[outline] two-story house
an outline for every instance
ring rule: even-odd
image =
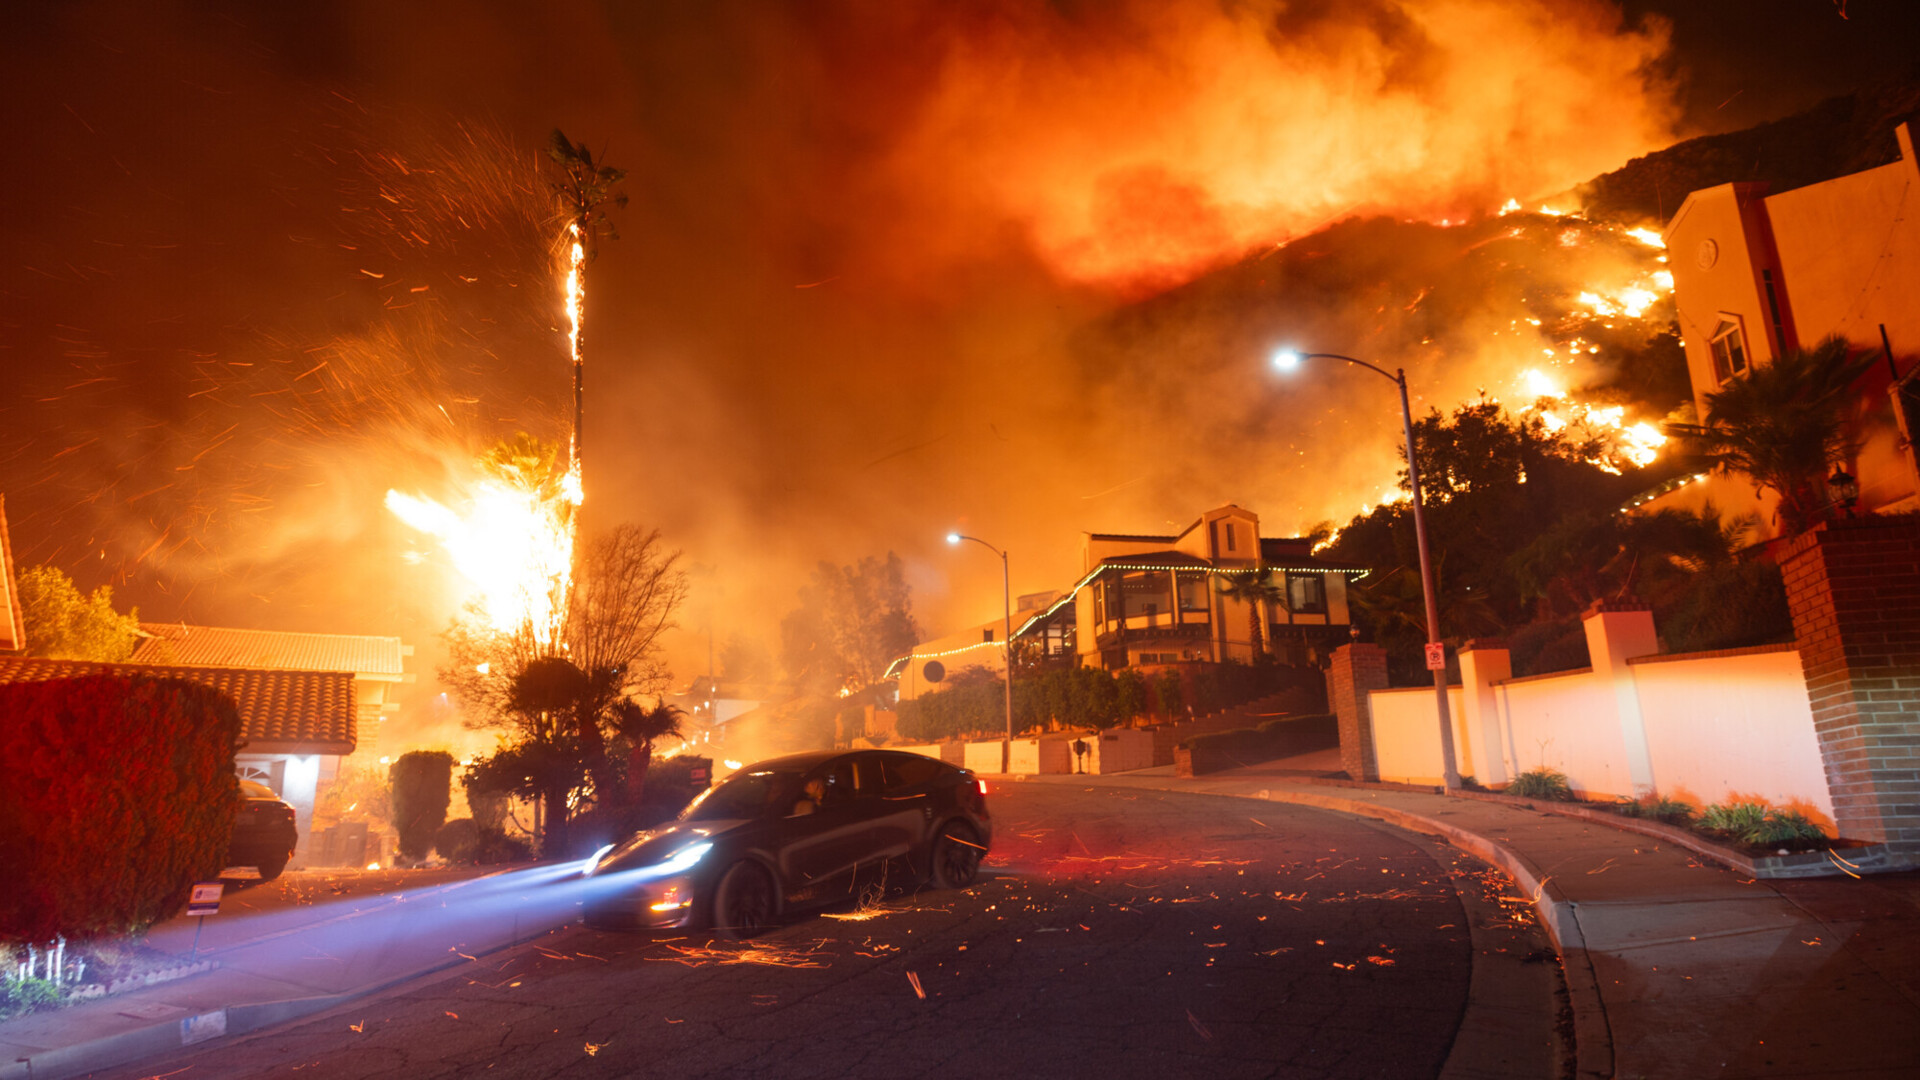
[[[1860,454],[1845,466],[1860,485],[1858,509],[1866,512],[1920,509],[1913,441],[1920,400],[1912,357],[1920,348],[1920,174],[1910,129],[1904,123],[1893,132],[1900,156],[1889,164],[1776,194],[1757,183],[1732,183],[1691,192],[1665,228],[1677,310],[1697,411],[1706,420],[1706,396],[1788,350],[1813,347],[1829,334],[1842,336],[1858,351],[1882,354],[1857,382]],[[1715,475],[1660,498],[1653,505],[1700,507],[1710,501],[1728,518],[1758,512],[1763,539],[1776,533],[1774,492],[1758,497],[1745,477]]]
[[[1317,559],[1305,538],[1262,538],[1256,513],[1231,504],[1206,512],[1176,535],[1088,533],[1083,543],[1083,576],[1073,589],[1076,651],[1082,663],[1110,670],[1191,661],[1251,661],[1264,653],[1291,664],[1311,664],[1350,638],[1347,581],[1366,574],[1364,568]],[[1246,582],[1261,582],[1275,590],[1274,600],[1233,595]]]

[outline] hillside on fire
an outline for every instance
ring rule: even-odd
[[[1759,643],[1783,633],[1786,613],[1766,572],[1737,562],[1742,536],[1702,520],[1664,519],[1650,530],[1613,531],[1604,511],[1703,467],[1663,434],[1666,424],[1696,421],[1660,228],[1687,192],[1737,180],[1785,190],[1898,158],[1892,128],[1920,110],[1920,82],[1910,79],[1831,99],[1804,113],[1732,133],[1692,139],[1642,157],[1558,196],[1460,221],[1354,217],[1259,251],[1175,289],[1129,305],[1084,329],[1073,342],[1089,399],[1110,413],[1129,414],[1193,466],[1164,484],[1230,485],[1235,477],[1204,465],[1230,447],[1255,475],[1292,471],[1300,460],[1333,460],[1336,467],[1283,490],[1283,505],[1310,532],[1327,488],[1365,492],[1352,517],[1318,524],[1327,555],[1376,567],[1358,593],[1356,621],[1389,645],[1399,671],[1414,679],[1419,597],[1400,576],[1413,563],[1404,485],[1388,486],[1380,457],[1398,442],[1388,385],[1330,366],[1304,368],[1281,383],[1261,367],[1271,350],[1338,342],[1347,353],[1407,371],[1427,469],[1477,470],[1480,490],[1429,490],[1430,510],[1444,552],[1442,622],[1453,639],[1491,632],[1514,635],[1520,670],[1553,670],[1586,662],[1576,608],[1610,590],[1630,590],[1658,605],[1678,644],[1706,648]],[[1663,575],[1678,559],[1699,573]]]

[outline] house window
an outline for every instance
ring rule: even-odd
[[[1178,599],[1180,610],[1184,612],[1204,612],[1208,610],[1208,590],[1206,577],[1200,574],[1177,575],[1178,585]]]
[[[1319,574],[1303,575],[1290,574],[1287,578],[1288,605],[1294,614],[1309,614],[1324,613],[1326,609],[1324,582]]]
[[[995,639],[995,633],[993,629],[989,628],[983,628],[983,643],[992,643]]]
[[[1219,521],[1209,522],[1209,539],[1211,555],[1217,558],[1220,554]]]
[[[1747,353],[1742,329],[1736,321],[1722,319],[1715,327],[1710,341],[1716,382],[1722,383],[1743,373],[1748,367]]]
[[[1230,552],[1236,550],[1236,542],[1235,527],[1232,522],[1226,522],[1225,527],[1226,550]]]
[[[236,762],[236,772],[240,779],[258,782],[268,787],[278,794],[283,791],[286,762],[282,759],[267,761],[246,761]]]

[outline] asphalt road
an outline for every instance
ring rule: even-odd
[[[995,844],[978,884],[967,891],[900,894],[797,918],[749,944],[604,931],[578,926],[334,1012],[115,1076],[200,1078],[304,1075],[332,1077],[545,1076],[802,1077],[1028,1076],[1435,1077],[1463,1020],[1475,950],[1469,919],[1519,952],[1535,939],[1515,898],[1497,896],[1500,880],[1479,864],[1388,826],[1302,808],[1204,796],[1008,783],[994,790]]]

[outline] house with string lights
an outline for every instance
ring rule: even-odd
[[[1013,649],[1024,665],[1072,664],[1114,671],[1127,668],[1149,669],[1269,658],[1285,665],[1316,666],[1335,648],[1351,640],[1347,584],[1368,573],[1365,567],[1332,562],[1314,555],[1308,538],[1261,537],[1258,515],[1234,504],[1203,512],[1181,532],[1171,535],[1084,533],[1081,577],[1065,592],[1023,595],[1013,619]],[[886,677],[897,680],[901,701],[940,689],[958,672],[973,666],[999,676],[1006,666],[1003,621],[998,619],[923,643],[891,665]]]
[[[1050,641],[1065,609],[1071,607],[1073,653],[1082,664],[1113,670],[1192,662],[1253,661],[1265,655],[1287,665],[1314,666],[1351,636],[1347,584],[1368,572],[1363,567],[1326,561],[1314,555],[1308,538],[1262,537],[1257,514],[1232,504],[1204,512],[1175,535],[1087,533],[1082,546],[1083,576],[1063,598],[1015,634]],[[1263,595],[1246,589],[1255,583],[1266,586]]]
[[[1879,355],[1856,382],[1858,453],[1828,484],[1834,513],[1920,510],[1920,473],[1913,445],[1920,419],[1920,362],[1920,220],[1920,170],[1909,125],[1901,124],[1893,133],[1899,156],[1888,164],[1772,195],[1762,183],[1731,183],[1691,192],[1663,231],[1674,280],[1674,295],[1697,413],[1706,420],[1706,396],[1789,350],[1812,347],[1831,334],[1843,337],[1856,351]],[[1758,495],[1742,476],[1701,475],[1642,500],[1656,506],[1699,508],[1710,502],[1728,519],[1757,516],[1762,540],[1777,534],[1774,492]]]
[[[899,700],[912,700],[925,693],[942,689],[953,676],[968,668],[978,668],[997,677],[1003,676],[1006,668],[1006,619],[1002,617],[915,645],[910,653],[893,661],[882,678],[897,681]],[[1020,640],[1040,612],[1054,605],[1060,594],[1050,591],[1021,595],[1012,617],[1015,639]]]

